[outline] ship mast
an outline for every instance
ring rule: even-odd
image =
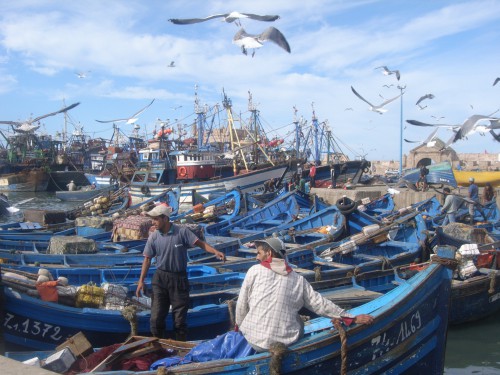
[[[245,157],[244,153],[241,146],[236,147],[234,146],[240,145],[239,138],[235,128],[234,127],[234,121],[232,113],[232,104],[231,99],[228,98],[223,90],[223,105],[226,110],[227,115],[228,127],[230,138],[231,150],[234,154],[233,161],[233,171],[234,175],[238,175],[238,168],[237,163],[236,152],[239,152],[241,158],[244,164],[246,170],[248,170],[248,166]]]

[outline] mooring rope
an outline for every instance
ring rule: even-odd
[[[459,262],[456,259],[442,258],[434,254],[431,258],[430,262],[433,263],[440,264],[449,269],[454,270],[458,267]]]
[[[342,375],[346,375],[347,373],[347,335],[345,331],[342,326],[340,319],[337,319],[333,320],[334,327],[335,327],[339,333],[341,340],[341,369],[340,374]]]
[[[492,270],[489,275],[490,277],[490,286],[488,292],[490,295],[494,293],[495,292],[496,280],[496,271],[494,270]]]

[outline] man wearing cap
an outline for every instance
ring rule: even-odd
[[[285,248],[283,242],[278,238],[254,241],[257,247],[257,259],[261,263],[253,266],[248,270],[241,288],[237,303],[235,320],[238,328],[252,347],[258,351],[268,350],[273,343],[281,343],[288,346],[297,341],[304,333],[304,325],[298,311],[305,307],[319,315],[342,320],[347,324],[355,323],[364,324],[372,324],[373,318],[369,315],[363,314],[354,316],[323,297],[300,275],[293,271],[284,258],[285,254]]]
[[[187,264],[188,260],[187,249],[191,247],[197,246],[212,254],[221,260],[225,260],[225,255],[197,237],[193,232],[186,227],[172,224],[169,219],[171,208],[165,205],[160,205],[145,214],[151,217],[157,230],[150,234],[143,253],[144,259],[140,277],[135,294],[139,297],[144,288],[144,281],[150,267],[152,258],[156,256],[156,271],[152,279],[152,301],[150,327],[152,335],[160,338],[165,337],[166,325],[165,321],[171,305],[173,316],[176,340],[186,340],[187,332],[187,314],[189,306],[189,286],[187,272]]]
[[[451,190],[447,187],[443,188],[443,193],[445,196],[445,200],[443,205],[441,209],[441,214],[446,214],[445,218],[442,224],[443,226],[449,223],[456,223],[456,213],[464,201],[459,197],[455,195],[451,194]]]
[[[76,185],[72,179],[67,185],[66,185],[68,189],[68,191],[76,191]]]

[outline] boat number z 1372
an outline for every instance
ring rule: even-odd
[[[10,313],[6,313],[4,321],[4,327],[8,330],[17,332],[25,335],[38,336],[45,338],[49,338],[57,342],[61,340],[62,336],[60,335],[61,329],[59,326],[52,325],[27,318],[25,319],[21,318]]]
[[[422,319],[419,311],[418,310],[399,324],[399,328],[397,325],[391,328],[387,331],[371,340],[373,352],[372,361],[395,347],[399,344],[406,340],[422,327]]]

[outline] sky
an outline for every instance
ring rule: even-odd
[[[111,138],[113,124],[95,121],[128,118],[155,99],[154,103],[137,118],[142,131],[151,135],[159,120],[187,124],[194,122],[194,99],[196,90],[201,105],[221,107],[223,90],[232,101],[234,116],[248,119],[248,94],[250,90],[268,137],[279,137],[292,142],[294,114],[311,125],[313,107],[319,122],[326,122],[343,151],[351,158],[364,156],[369,160],[400,160],[400,143],[405,154],[417,145],[399,141],[401,137],[422,142],[433,129],[408,125],[405,120],[410,119],[431,123],[460,124],[472,114],[489,115],[500,108],[500,84],[492,85],[500,74],[500,0],[308,0],[200,1],[172,0],[87,0],[75,1],[53,0],[0,1],[0,121],[19,121],[49,113],[76,102],[81,104],[69,112],[69,133],[79,126],[92,137]],[[174,25],[168,19],[201,17],[233,11],[281,16],[275,23],[242,19],[242,25],[248,33],[258,34],[271,25],[280,30],[289,42],[291,54],[271,42],[245,56],[231,40],[240,27],[217,19],[190,25]],[[500,145],[490,136],[476,133],[452,146],[459,153],[499,153]],[[403,96],[384,107],[389,110],[382,115],[368,110],[368,105],[353,94],[351,86],[374,105],[405,92]],[[40,131],[52,134],[63,131],[64,115],[43,118]],[[383,75],[381,65],[401,72],[400,81],[393,75]],[[446,142],[453,134],[450,130],[440,129],[437,136]],[[420,97],[430,93],[435,97],[422,101],[422,110],[415,104]],[[120,123],[120,130],[129,135],[134,125]],[[2,132],[10,128],[6,125],[0,125]]]

